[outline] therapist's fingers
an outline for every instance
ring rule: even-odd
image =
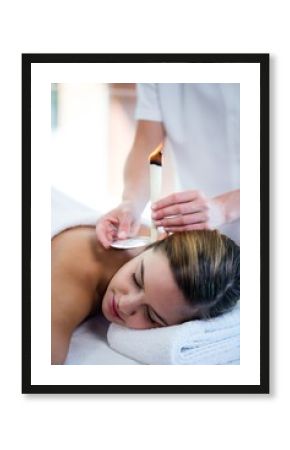
[[[130,208],[121,205],[108,213],[102,217],[97,221],[96,228],[96,232],[97,238],[100,242],[105,248],[109,248],[113,241],[119,239],[125,239],[131,236],[136,235],[140,224],[136,221]]]
[[[178,227],[193,224],[191,225],[207,222],[209,218],[207,213],[205,212],[198,212],[200,213],[182,215],[178,215],[173,217],[165,217],[164,219],[155,221],[155,225],[159,227],[160,226],[164,227],[165,229],[174,227]]]
[[[96,230],[97,238],[105,248],[109,248],[112,242],[116,239],[117,233],[117,228],[116,226],[111,220],[102,218],[97,222],[96,226]]]
[[[112,210],[103,216],[99,218],[96,224],[96,232],[97,238],[105,248],[109,247],[114,239],[116,239],[116,234],[118,226],[119,221],[118,220],[118,215],[116,210]]]
[[[188,190],[190,191],[185,191],[171,194],[157,201],[152,204],[152,210],[155,212],[163,208],[177,204],[191,202],[197,200],[202,200],[206,199],[205,195],[200,191],[196,190]]]
[[[207,222],[203,222],[201,223],[191,224],[176,226],[171,226],[166,228],[166,231],[174,233],[175,232],[181,232],[186,231],[199,230],[210,229],[210,228]]]
[[[205,211],[209,208],[207,204],[204,200],[196,199],[196,200],[184,203],[178,203],[167,207],[161,208],[157,211],[152,211],[152,216],[153,220],[157,220],[162,219],[168,216],[172,216],[185,215]]]
[[[134,221],[131,212],[127,211],[124,212],[120,214],[119,222],[118,231],[117,235],[119,239],[125,239],[132,235],[134,231]]]

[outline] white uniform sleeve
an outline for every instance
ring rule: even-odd
[[[143,84],[137,84],[137,101],[135,113],[135,120],[149,120],[162,122],[162,117],[158,95],[158,89],[157,84],[149,83],[145,83]]]

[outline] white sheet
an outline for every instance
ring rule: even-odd
[[[110,348],[107,342],[107,330],[110,324],[104,317],[96,316],[89,319],[76,329],[72,337],[68,355],[65,362],[66,365],[73,365],[77,364],[88,365],[128,365],[141,364],[132,359],[124,356]]]

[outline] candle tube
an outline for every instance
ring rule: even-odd
[[[161,194],[162,176],[162,154],[161,150],[163,146],[163,142],[149,155],[150,169],[150,196],[151,204],[159,199]],[[158,236],[158,231],[155,225],[151,219],[150,240],[152,242],[156,241]]]

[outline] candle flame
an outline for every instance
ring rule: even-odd
[[[163,142],[161,142],[154,150],[149,156],[149,160],[150,164],[153,164],[162,165],[162,154]]]

